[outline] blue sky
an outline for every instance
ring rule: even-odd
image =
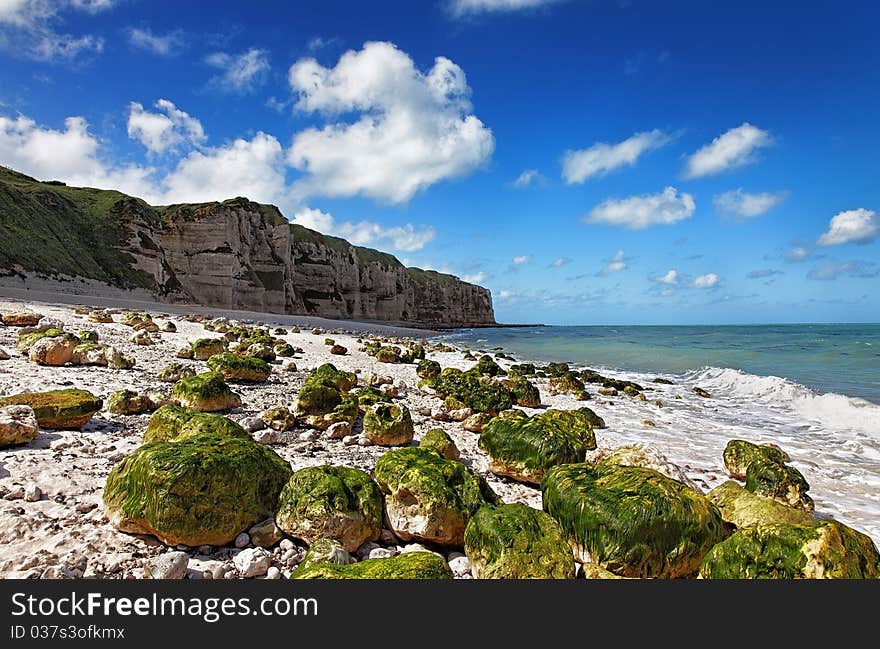
[[[443,0],[420,2],[216,2],[211,4],[134,0],[0,0],[0,162],[44,179],[122,189],[156,203],[223,199],[238,195],[278,204],[290,219],[396,254],[404,263],[453,273],[492,289],[498,321],[559,323],[720,323],[880,321],[880,157],[880,62],[875,31],[880,11],[864,2],[650,2],[646,0]]]

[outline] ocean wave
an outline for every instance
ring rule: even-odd
[[[819,424],[825,428],[836,430],[856,430],[880,435],[880,406],[864,399],[835,393],[818,393],[805,386],[781,377],[755,375],[737,369],[727,368],[707,367],[685,374],[686,379],[707,389],[722,393],[729,397],[738,398],[772,407],[789,409],[806,422]]]

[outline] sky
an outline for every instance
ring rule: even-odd
[[[695,2],[651,0],[426,0],[422,2],[216,2],[205,3],[134,0],[0,0],[0,163],[44,180],[121,190],[157,204],[219,200],[239,196],[278,205],[289,220],[394,254],[406,264],[450,273],[491,289],[498,322],[564,324],[685,324],[880,321],[880,56],[876,36],[880,8],[869,2]]]

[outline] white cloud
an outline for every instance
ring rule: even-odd
[[[673,138],[657,129],[647,132],[637,133],[625,140],[615,144],[597,143],[586,149],[568,151],[564,154],[562,175],[567,184],[579,184],[594,176],[599,176],[626,165],[633,166],[642,154],[661,147],[670,142]]]
[[[492,12],[509,12],[537,8],[559,2],[562,0],[451,0],[450,5],[450,9],[454,15],[459,16],[468,14],[472,14]]]
[[[486,163],[495,148],[491,131],[471,112],[470,91],[463,70],[447,58],[437,57],[432,68],[426,73],[417,70],[412,59],[389,42],[367,42],[360,51],[349,51],[342,55],[334,68],[327,68],[310,58],[299,60],[289,69],[289,83],[298,97],[296,107],[303,112],[318,112],[329,117],[357,113],[361,116],[354,122],[327,123],[323,128],[311,128],[298,133],[293,139],[288,158],[290,164],[306,174],[296,185],[297,193],[303,196],[316,195],[340,197],[360,194],[392,203],[407,202],[415,193],[440,181],[466,175]]]
[[[693,197],[687,193],[678,194],[674,187],[667,187],[659,194],[634,196],[621,199],[608,199],[595,207],[586,217],[586,222],[621,226],[636,230],[659,224],[670,225],[691,217],[696,207]]]
[[[101,37],[89,34],[76,35],[59,30],[64,21],[64,14],[74,11],[95,14],[110,8],[115,4],[115,0],[0,0],[0,47],[21,56],[44,61],[72,60],[81,54],[91,52],[98,53],[103,50],[104,41]]]
[[[308,51],[315,52],[328,47],[340,44],[341,40],[337,37],[330,37],[328,38],[317,36],[310,39],[307,44]]]
[[[804,246],[794,246],[785,253],[786,260],[792,262],[800,262],[805,260],[810,257],[810,253]]]
[[[716,174],[751,163],[755,158],[755,153],[758,149],[772,145],[772,139],[769,133],[748,123],[744,123],[739,126],[729,130],[698,150],[688,158],[685,174],[687,178],[694,178]]]
[[[830,261],[810,270],[807,275],[807,279],[832,281],[842,276],[847,276],[855,278],[874,278],[880,275],[880,269],[875,262],[852,261],[844,262],[838,262]]]
[[[469,275],[465,275],[462,277],[463,281],[474,284],[479,284],[485,280],[487,276],[485,272],[479,272]]]
[[[238,55],[233,55],[223,52],[217,52],[210,55],[205,59],[208,65],[220,69],[221,73],[211,80],[212,85],[224,91],[239,94],[248,94],[264,83],[271,66],[268,59],[268,51],[260,49],[252,48]]]
[[[522,265],[531,262],[531,257],[527,255],[514,256],[511,262],[515,265]]]
[[[713,287],[717,285],[720,279],[718,275],[714,273],[707,273],[699,276],[694,280],[693,285],[696,288],[704,289]]]
[[[524,188],[528,187],[534,183],[540,181],[543,177],[537,169],[529,169],[522,172],[513,183],[514,188]]]
[[[667,273],[657,279],[658,282],[669,285],[677,285],[679,281],[679,272],[675,269],[669,269]]]
[[[512,298],[516,296],[515,295],[512,291],[508,290],[502,290],[498,292],[498,298],[502,300],[507,300]]]
[[[184,45],[183,33],[179,30],[173,31],[164,35],[154,34],[150,29],[131,28],[128,33],[129,42],[133,47],[151,52],[161,56],[172,56],[177,54]]]
[[[562,267],[573,261],[569,258],[565,257],[558,257],[549,265],[554,268],[558,268]]]
[[[159,99],[155,105],[161,111],[156,113],[145,110],[142,104],[135,102],[130,103],[127,130],[129,137],[139,141],[152,153],[162,153],[174,150],[183,143],[201,145],[207,138],[199,120],[179,109],[168,99]]]
[[[741,188],[715,195],[713,199],[716,210],[720,213],[744,219],[753,218],[764,214],[784,201],[788,193],[784,191],[773,193],[747,193]]]
[[[880,232],[880,218],[876,212],[862,208],[837,213],[831,220],[828,231],[822,234],[818,241],[819,245],[828,246],[852,243],[865,244],[875,240]]]
[[[311,208],[302,208],[295,213],[293,221],[306,227],[328,234],[341,237],[353,244],[365,246],[383,244],[390,245],[393,249],[408,252],[420,250],[436,237],[436,231],[430,227],[417,229],[411,224],[386,228],[370,221],[350,222],[337,222],[333,216],[320,210]]]
[[[624,270],[627,266],[627,261],[623,250],[618,250],[608,263],[597,275],[603,276]]]

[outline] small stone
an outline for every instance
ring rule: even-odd
[[[692,392],[699,396],[703,398],[711,398],[711,394],[705,390],[697,386],[692,388]]]
[[[281,367],[281,371],[286,372],[297,372],[297,366],[294,360],[290,359],[287,359],[282,362]]]
[[[462,422],[464,421],[473,415],[473,411],[469,408],[460,408],[462,409],[452,410],[447,413],[450,420],[458,422]]]
[[[264,548],[249,548],[242,551],[235,556],[233,560],[236,568],[243,578],[248,578],[255,577],[264,575],[268,572],[270,555]]]
[[[75,512],[82,514],[86,514],[97,508],[97,503],[78,503],[75,508]]]
[[[0,349],[0,361],[5,360],[9,360],[10,356],[6,351],[1,348]]]
[[[42,496],[42,492],[39,486],[33,483],[28,483],[24,489],[23,499],[27,502],[36,502],[40,500]]]
[[[644,419],[642,423],[646,426],[651,427],[656,427],[656,423],[652,420],[648,419]]]
[[[348,352],[347,348],[341,345],[335,344],[330,348],[330,353],[334,355],[344,355]]]
[[[279,548],[284,552],[295,549],[295,544],[289,539],[284,538],[279,544]]]
[[[607,388],[603,387],[598,390],[598,394],[605,396],[618,396],[618,392],[616,388],[611,387]]]
[[[300,433],[298,437],[300,441],[307,442],[316,440],[320,436],[321,432],[316,430],[312,429],[301,433]]]
[[[449,414],[445,410],[439,409],[433,409],[430,414],[431,418],[436,421],[450,421]]]
[[[160,555],[147,560],[143,567],[145,577],[152,579],[183,579],[186,575],[189,556],[186,552],[178,551],[172,551]]]
[[[471,574],[471,564],[469,559],[465,556],[458,556],[448,562],[450,568],[455,576],[460,577],[464,576],[466,574]]]
[[[282,575],[280,569],[272,565],[267,571],[266,576],[267,579],[274,580],[280,579]]]
[[[248,533],[242,532],[235,537],[234,544],[235,548],[244,548],[248,546],[251,541],[250,537]]]
[[[28,405],[12,405],[0,408],[0,447],[28,443],[35,439],[40,434],[34,410]]]
[[[210,555],[213,551],[213,546],[209,545],[202,545],[197,548],[200,555]]]
[[[351,435],[351,423],[345,421],[335,423],[328,427],[324,434],[329,439],[342,439],[350,435]]]
[[[253,433],[253,437],[254,441],[260,444],[267,445],[275,444],[280,442],[283,434],[279,431],[268,428]]]
[[[389,558],[397,555],[397,552],[395,550],[379,547],[372,549],[367,558],[372,559],[385,558]]]
[[[211,570],[212,578],[216,580],[223,579],[227,571],[227,566],[223,564],[219,564]]]
[[[283,536],[282,532],[278,527],[273,518],[269,518],[251,527],[248,532],[253,546],[266,548],[270,547],[279,541]]]
[[[378,544],[371,541],[367,541],[357,548],[355,553],[359,560],[363,560],[369,557],[370,553],[374,550],[382,547]]]
[[[25,490],[23,486],[18,486],[8,491],[4,497],[4,499],[10,501],[15,500],[19,500],[23,499],[25,494]]]
[[[662,401],[658,400],[655,400],[651,402],[651,404],[659,408],[661,408],[664,406],[663,405]]]
[[[357,439],[357,444],[362,447],[368,447],[373,445],[373,442],[367,438],[363,436],[359,436]]]
[[[260,417],[248,417],[239,422],[241,426],[250,433],[254,433],[266,429],[267,425]]]
[[[429,552],[430,550],[422,544],[416,543],[412,543],[404,546],[400,549],[400,554],[405,554],[415,552]]]
[[[347,435],[349,436],[344,437],[342,441],[343,441],[344,445],[351,446],[349,445],[354,445],[358,443],[359,436],[351,435]]]

